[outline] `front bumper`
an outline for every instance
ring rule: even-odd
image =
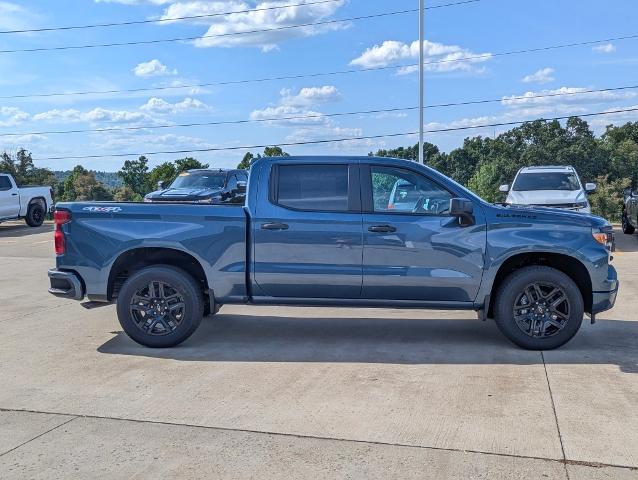
[[[608,277],[605,283],[605,289],[601,291],[594,291],[592,301],[592,315],[594,315],[610,309],[614,306],[617,296],[619,286],[619,282],[617,276],[617,272],[613,266],[609,265],[608,268]]]
[[[68,298],[76,300],[82,300],[85,295],[84,287],[80,278],[75,272],[63,271],[55,269],[52,269],[48,271],[51,286],[48,290],[49,293],[57,297]]]

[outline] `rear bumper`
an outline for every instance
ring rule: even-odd
[[[55,269],[48,270],[48,274],[50,281],[50,287],[48,290],[49,293],[57,297],[68,298],[76,300],[82,300],[85,295],[83,284],[79,276],[75,272],[62,271]]]
[[[594,291],[592,301],[592,314],[596,314],[610,309],[614,306],[618,292],[619,284],[616,271],[614,267],[610,265],[608,268],[608,277],[605,283],[605,290],[601,291]]]

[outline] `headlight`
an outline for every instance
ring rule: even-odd
[[[143,202],[148,203],[152,202],[152,200],[150,198],[144,197]]]
[[[610,225],[597,228],[592,228],[592,234],[593,238],[599,243],[607,248],[610,252],[615,250],[615,245],[613,231],[613,229]]]
[[[213,198],[211,196],[210,198],[200,199],[201,200],[196,200],[195,203],[206,204],[210,204],[213,202]]]

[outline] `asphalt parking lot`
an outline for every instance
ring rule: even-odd
[[[46,270],[54,264],[51,225],[32,230],[21,223],[0,224],[0,479],[48,478],[429,478],[638,479],[638,236],[619,235],[615,262],[622,284],[616,308],[602,315],[596,325],[585,324],[575,339],[560,350],[540,353],[520,350],[507,342],[491,322],[479,322],[468,312],[369,309],[224,307],[217,316],[205,319],[197,333],[177,349],[153,350],[138,346],[122,334],[113,305],[88,311],[75,302],[49,296]]]

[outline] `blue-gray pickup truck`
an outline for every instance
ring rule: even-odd
[[[480,319],[493,318],[505,336],[524,349],[551,349],[563,345],[577,333],[586,312],[591,317],[614,306],[618,288],[617,273],[610,264],[613,241],[611,226],[600,217],[548,208],[505,207],[487,203],[459,184],[432,169],[413,162],[376,157],[285,157],[260,159],[251,167],[244,205],[221,205],[85,202],[56,204],[55,242],[57,267],[49,272],[52,295],[94,302],[116,302],[120,325],[133,340],[150,347],[177,346],[194,332],[205,315],[216,313],[223,304],[284,305],[456,309],[477,311]]]

